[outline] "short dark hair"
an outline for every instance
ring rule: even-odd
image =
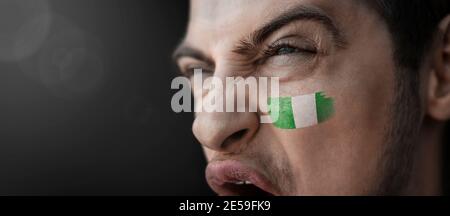
[[[394,47],[394,51],[396,63],[400,66],[417,71],[422,63],[427,50],[430,46],[434,35],[437,29],[439,22],[448,14],[450,14],[450,0],[364,0],[378,12],[385,21],[392,36]]]

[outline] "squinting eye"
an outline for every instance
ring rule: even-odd
[[[299,52],[299,49],[289,46],[285,46],[280,48],[276,51],[275,55],[286,55]]]
[[[182,69],[182,74],[183,74],[188,77],[190,77],[194,75],[195,73],[195,71],[201,72],[204,75],[210,75],[214,73],[214,71],[210,69],[204,68],[203,68],[199,66],[200,67],[189,67],[183,70]]]

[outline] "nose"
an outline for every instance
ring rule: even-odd
[[[208,101],[211,102],[211,99],[207,100],[208,96],[221,95],[224,103],[223,112],[197,112],[192,128],[194,135],[197,139],[204,147],[217,152],[230,153],[237,153],[242,151],[254,137],[259,127],[259,114],[256,112],[250,112],[249,106],[258,106],[256,100],[250,100],[251,97],[255,97],[254,92],[250,91],[238,92],[238,89],[233,90],[236,83],[232,83],[229,87],[226,81],[226,77],[232,75],[232,71],[227,68],[226,64],[216,64],[216,69],[214,72],[214,77],[223,84],[223,88],[217,88],[210,89],[204,92],[195,87],[193,91],[195,100],[203,98],[203,103]],[[237,103],[239,99],[239,95],[245,97],[245,103],[241,104]],[[238,107],[245,107],[245,112],[237,112]],[[233,110],[227,110],[228,105],[232,105],[237,109]],[[212,81],[208,82],[205,79],[205,86],[214,82]]]
[[[198,114],[193,124],[193,132],[195,136],[203,146],[215,151],[229,153],[237,153],[243,150],[254,136],[258,128],[259,124],[258,116],[256,113],[244,112],[219,112],[207,113],[203,112]]]

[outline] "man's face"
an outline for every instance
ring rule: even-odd
[[[279,195],[319,195],[330,194],[339,195],[376,193],[385,177],[383,162],[389,144],[386,139],[390,127],[395,93],[395,67],[390,36],[386,26],[376,13],[359,1],[303,0],[192,0],[190,20],[187,33],[178,63],[182,71],[188,71],[194,68],[202,68],[205,72],[220,78],[241,76],[268,77],[280,77],[280,96],[303,95],[321,91],[334,99],[335,115],[327,121],[307,128],[289,130],[276,128],[271,124],[260,124],[259,113],[245,112],[197,113],[193,126],[193,132],[202,145],[209,163],[205,176],[212,189],[220,195],[234,195],[264,192]],[[253,183],[241,185],[242,181]]]

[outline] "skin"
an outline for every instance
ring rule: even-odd
[[[215,76],[220,78],[241,76],[268,77],[280,77],[280,96],[302,95],[322,91],[335,100],[335,115],[327,121],[315,126],[294,130],[279,129],[270,124],[259,124],[259,113],[244,112],[197,113],[193,126],[194,134],[201,144],[209,162],[231,159],[238,160],[259,171],[273,183],[280,195],[362,195],[388,193],[383,185],[390,171],[385,167],[386,161],[395,159],[386,153],[394,143],[387,141],[393,124],[396,85],[395,74],[398,69],[394,61],[393,46],[391,36],[383,20],[371,9],[357,1],[297,0],[228,0],[224,1],[192,0],[189,23],[186,37],[177,52],[177,62],[181,70],[186,73],[193,68],[204,68],[206,76]],[[403,194],[436,194],[440,193],[439,166],[440,137],[444,123],[450,116],[450,46],[447,19],[441,22],[438,35],[421,70],[420,102],[422,109],[418,116],[417,133],[410,137],[415,147],[411,157],[411,167],[406,178],[401,179],[405,187],[396,192]],[[255,31],[284,13],[300,7],[326,14],[339,31],[338,37],[322,22],[312,19],[301,19],[291,22],[275,31],[264,40],[261,46],[252,47],[252,53],[237,53],[235,49]],[[255,53],[262,53],[264,49],[280,42],[288,43],[288,47],[280,50],[261,64],[251,64]],[[202,96],[193,90],[197,99]],[[195,50],[195,55],[185,50]],[[245,134],[235,134],[244,129]]]

